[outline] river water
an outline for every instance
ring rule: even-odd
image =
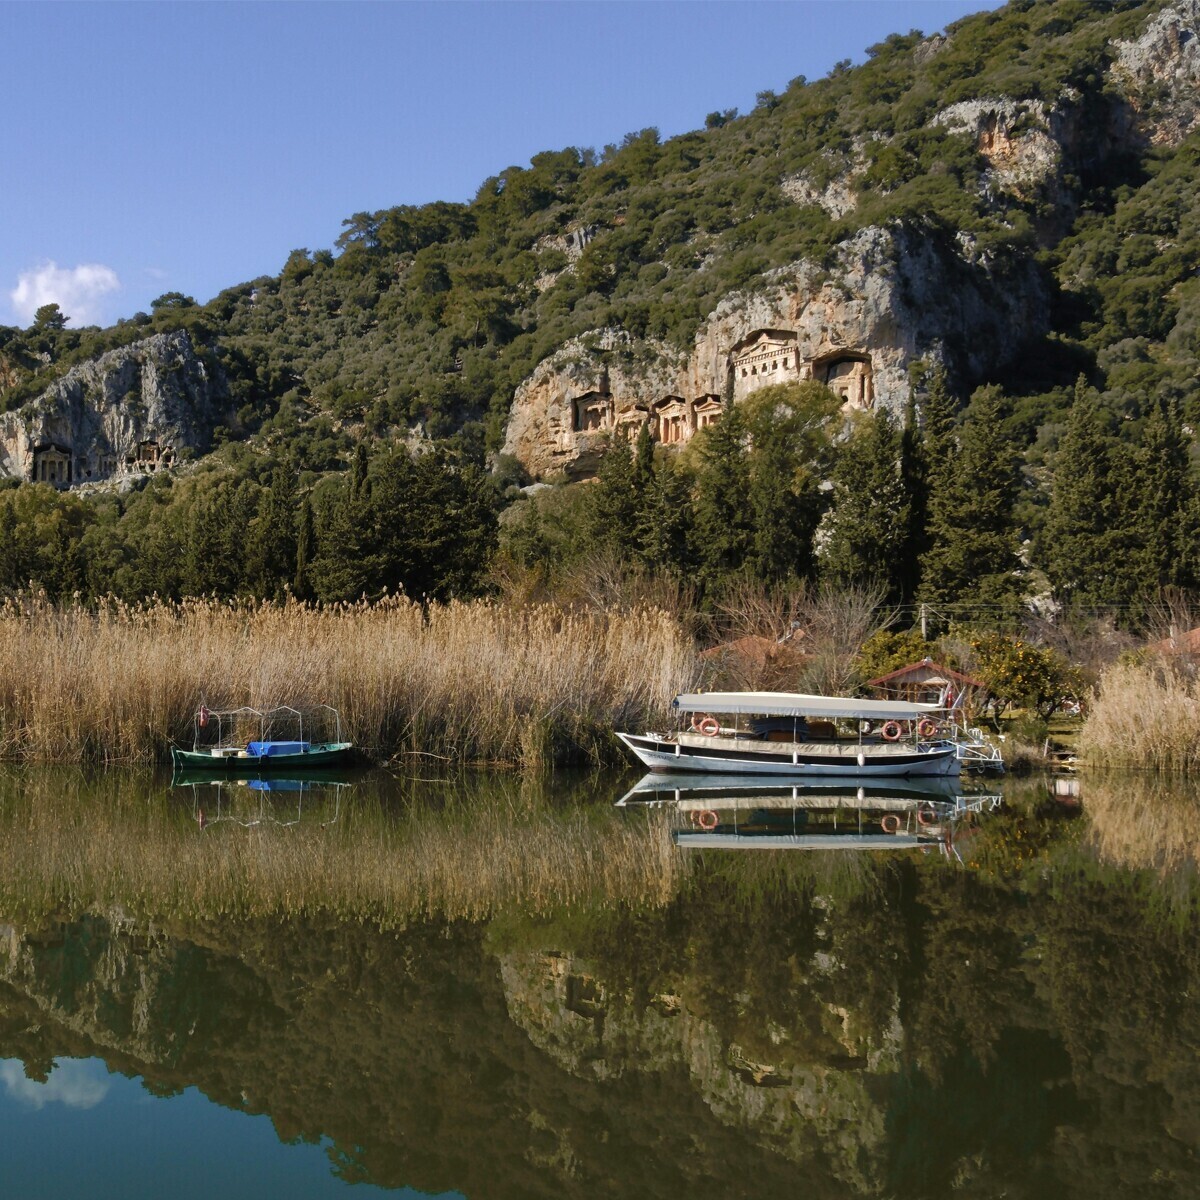
[[[345,1193],[490,1197],[1194,1197],[1200,1194],[1200,941],[1196,935],[1199,798],[1195,786],[1121,777],[970,782],[950,795],[897,787],[633,791],[632,776],[448,776],[431,764],[405,774],[345,777],[294,790],[170,780],[150,773],[7,769],[0,779],[0,1195],[18,1197],[327,1197]]]

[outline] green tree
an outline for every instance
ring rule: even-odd
[[[886,408],[865,418],[850,441],[841,449],[833,474],[833,503],[824,527],[825,538],[820,555],[822,574],[840,585],[884,586],[889,604],[905,600],[905,554],[910,533],[911,501],[903,461],[903,434]]]
[[[1018,451],[1003,426],[1008,404],[999,388],[986,386],[974,394],[955,450],[946,443],[931,474],[929,517],[929,546],[921,563],[921,598],[939,605],[963,604],[993,608],[999,620],[1014,613],[1021,593],[1017,539],[1013,510],[1020,483]]]
[[[32,328],[38,331],[60,331],[64,329],[68,318],[61,310],[57,303],[49,303],[39,307],[36,311]]]
[[[1080,376],[1077,382],[1071,412],[1057,452],[1049,506],[1041,541],[1041,558],[1056,599],[1069,608],[1127,604],[1131,598],[1133,578],[1128,514],[1134,466],[1128,448],[1114,435],[1094,389]]]

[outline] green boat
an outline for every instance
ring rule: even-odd
[[[355,756],[354,745],[341,739],[340,716],[335,709],[323,705],[311,710],[302,710],[285,705],[263,710],[245,707],[232,710],[212,710],[202,704],[194,718],[193,749],[172,746],[172,760],[175,771],[196,770],[234,774],[278,774],[351,765]],[[310,737],[315,727],[325,734],[335,730],[333,739],[316,741]],[[307,724],[310,736],[304,736]]]

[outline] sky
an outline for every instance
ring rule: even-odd
[[[75,326],[131,316],[169,290],[207,301],[223,288],[281,270],[290,250],[331,248],[351,213],[438,200],[470,200],[485,179],[544,150],[618,143],[626,132],[656,125],[664,137],[703,127],[708,111],[751,109],[760,90],[782,91],[796,75],[819,79],[839,60],[864,61],[866,48],[894,32],[935,32],[965,14],[998,6],[999,0],[586,0],[393,2],[28,2],[0,0],[0,106],[7,132],[0,176],[0,324],[28,325],[39,305],[57,301]]]

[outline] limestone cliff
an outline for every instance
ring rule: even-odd
[[[187,331],[158,334],[71,368],[40,395],[17,411],[0,416],[0,475],[49,483],[63,487],[153,472],[173,464],[181,452],[205,449],[213,425],[226,418],[230,395],[223,375],[198,355]]]
[[[1135,114],[1140,131],[1154,145],[1177,147],[1200,123],[1200,0],[1180,0],[1150,19],[1137,37],[1116,44],[1117,56],[1113,71],[1116,83],[1124,92]]]
[[[770,273],[761,289],[728,295],[700,328],[688,355],[608,330],[574,341],[549,358],[517,389],[504,448],[538,478],[558,473],[574,479],[592,474],[610,437],[634,435],[643,424],[664,444],[679,444],[760,386],[815,378],[841,394],[849,407],[902,409],[909,393],[908,367],[916,358],[945,362],[952,371],[974,378],[1011,357],[1023,340],[1045,328],[1046,292],[1031,261],[1000,268],[965,237],[956,244],[931,231],[899,227],[863,229],[839,246],[832,270],[803,261]]]

